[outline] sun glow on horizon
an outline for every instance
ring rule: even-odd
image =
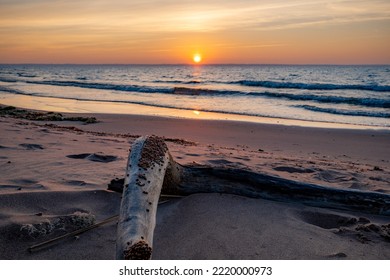
[[[194,54],[193,59],[194,62],[196,63],[200,63],[202,60],[202,58],[200,54]]]
[[[390,32],[390,0],[336,0],[330,1],[316,0],[312,1],[302,0],[286,1],[264,0],[227,1],[217,0],[205,1],[109,0],[90,1],[0,0],[0,64],[135,64],[187,64],[195,66],[216,64],[390,64]]]

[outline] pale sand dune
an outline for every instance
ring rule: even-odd
[[[31,121],[0,117],[0,259],[114,259],[115,253],[116,223],[108,224],[35,253],[26,252],[29,246],[79,227],[80,220],[74,219],[75,215],[89,218],[94,217],[97,222],[117,214],[119,209],[120,195],[105,190],[111,179],[123,177],[129,146],[137,135],[154,134],[166,137],[169,148],[175,159],[182,164],[195,163],[237,168],[243,168],[296,180],[334,187],[357,189],[390,193],[390,132],[384,131],[321,129],[234,122],[177,119],[138,116],[98,115],[99,123],[86,125],[74,122],[50,122],[51,126],[45,126],[46,122]],[[390,259],[390,241],[385,239],[390,217],[304,206],[296,203],[285,203],[220,194],[197,194],[184,198],[171,200],[159,206],[154,245],[154,259]],[[30,237],[26,229],[28,224],[36,226],[37,231]]]

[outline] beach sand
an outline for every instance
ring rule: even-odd
[[[94,114],[99,122],[87,124],[79,121],[43,121],[20,119],[4,116],[0,116],[0,259],[115,259],[116,225],[114,221],[35,252],[28,252],[27,247],[119,214],[121,195],[107,190],[108,183],[113,179],[123,177],[130,145],[140,135],[156,135],[164,137],[174,159],[181,164],[197,164],[244,169],[298,181],[339,188],[378,192],[390,194],[390,131],[318,128],[238,122],[168,118],[150,116]],[[152,259],[390,259],[390,217],[302,205],[296,201],[282,202],[215,193],[211,194],[196,194],[181,198],[173,198],[158,207]]]

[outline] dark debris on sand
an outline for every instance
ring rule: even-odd
[[[85,124],[98,123],[97,119],[94,117],[72,117],[64,116],[60,113],[50,112],[40,112],[23,109],[19,109],[12,106],[7,106],[5,107],[0,107],[0,116],[4,116],[16,118],[20,119],[24,119],[38,121],[79,121]]]

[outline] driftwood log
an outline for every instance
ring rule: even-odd
[[[167,146],[161,138],[152,136],[138,138],[132,146],[131,152],[128,159],[126,175],[124,182],[123,192],[118,223],[116,249],[116,255],[117,259],[151,259],[153,236],[156,220],[156,214],[158,202],[166,170],[171,160]]]
[[[248,170],[217,168],[207,166],[199,167],[181,167],[180,180],[175,181],[173,186],[170,182],[169,187],[163,189],[163,193],[186,195],[197,193],[210,193],[212,192],[232,194],[255,198],[262,198],[271,200],[291,202],[296,202],[311,206],[357,211],[381,215],[390,216],[390,195],[381,193],[346,189],[340,189],[285,179],[280,177],[256,173]],[[171,172],[167,169],[167,173]]]
[[[120,180],[111,182],[111,190],[123,191],[118,227],[117,246],[117,259],[151,259],[153,236],[158,200],[161,192],[165,194],[186,195],[197,193],[225,193],[245,196],[249,197],[301,203],[308,205],[346,210],[354,210],[362,212],[390,216],[390,195],[382,193],[340,189],[295,181],[269,175],[261,174],[246,170],[225,168],[218,168],[206,166],[182,166],[173,160],[163,139],[155,136],[138,138],[133,145],[129,157],[126,175],[124,182]]]

